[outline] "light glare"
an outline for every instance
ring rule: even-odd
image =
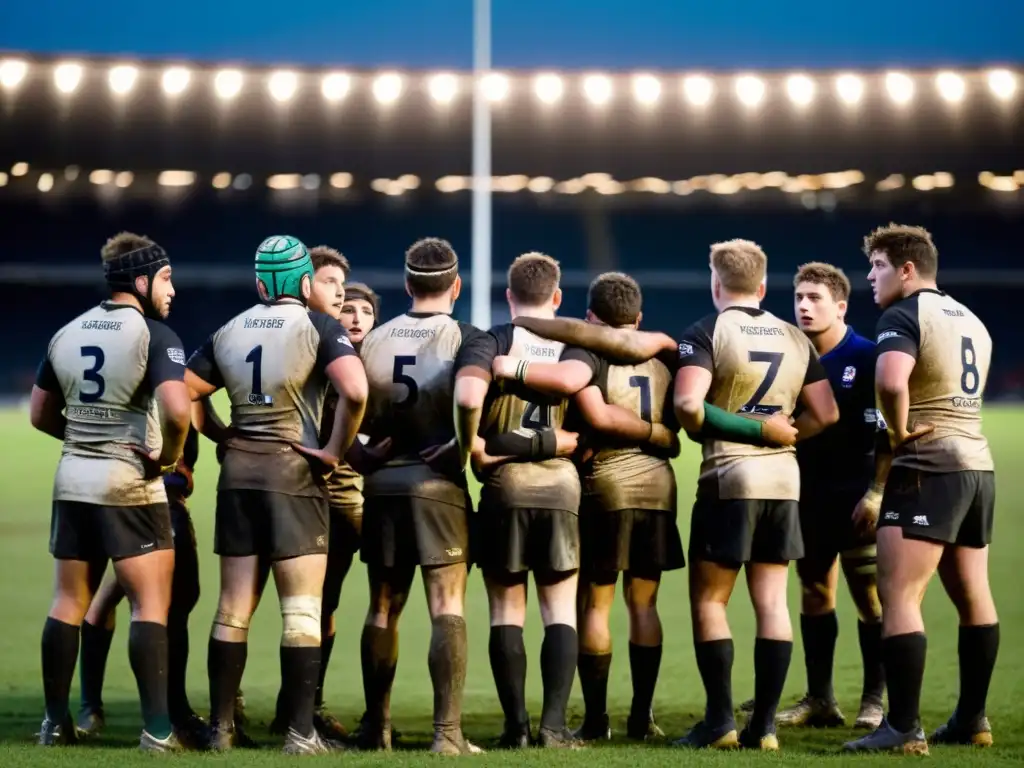
[[[890,97],[895,103],[902,105],[909,103],[912,99],[914,95],[914,84],[910,77],[905,74],[897,72],[893,72],[886,75],[886,87]]]
[[[936,77],[936,86],[942,98],[948,102],[955,103],[962,101],[965,95],[966,87],[964,79],[960,76],[952,72],[941,72]]]
[[[583,85],[583,89],[586,96],[592,103],[600,105],[606,104],[610,100],[612,93],[612,85],[610,80],[607,76],[601,75],[589,75],[584,80]]]
[[[393,103],[398,99],[402,92],[403,84],[401,76],[396,73],[390,72],[379,75],[374,82],[372,88],[374,96],[379,103],[384,104],[389,104]]]
[[[636,76],[633,80],[633,89],[635,98],[642,104],[651,105],[659,100],[661,93],[661,82],[655,77],[648,74],[642,74]]]
[[[290,100],[296,92],[298,85],[298,78],[295,72],[288,71],[279,71],[272,74],[268,82],[268,89],[271,96],[274,100],[282,103]]]
[[[54,71],[54,82],[56,87],[61,93],[70,94],[76,90],[80,83],[83,75],[83,70],[82,66],[76,63],[64,63],[57,66]]]
[[[864,93],[864,83],[861,77],[850,74],[843,74],[836,78],[836,90],[841,100],[848,105],[856,104],[860,102]]]
[[[508,77],[499,73],[490,73],[484,77],[482,84],[483,91],[486,97],[491,101],[495,102],[503,100],[509,94],[510,85]]]
[[[14,59],[6,59],[0,62],[0,85],[6,89],[12,89],[18,86],[26,76],[28,67],[25,61]]]
[[[445,104],[451,103],[457,94],[458,86],[457,78],[452,73],[442,73],[433,76],[430,80],[428,88],[431,96],[434,101],[438,103]]]
[[[225,100],[231,99],[235,97],[240,93],[243,82],[243,76],[241,72],[237,70],[230,69],[220,71],[215,78],[215,90],[218,97]]]
[[[799,106],[807,106],[813,100],[816,90],[816,86],[813,80],[807,76],[802,75],[793,75],[788,78],[786,83],[787,91],[789,97],[793,103]]]
[[[686,77],[683,82],[683,91],[686,98],[690,103],[696,106],[703,106],[709,103],[713,94],[713,85],[711,80],[707,77],[694,75]]]
[[[1017,79],[1013,72],[1003,69],[990,71],[987,80],[990,89],[995,96],[1003,101],[1011,99],[1017,90]]]
[[[351,79],[349,75],[344,73],[332,73],[324,76],[321,87],[324,98],[331,102],[337,102],[344,98],[349,92],[351,85]]]
[[[750,75],[745,75],[737,78],[736,83],[736,92],[737,96],[742,103],[749,107],[754,107],[761,103],[765,95],[765,84],[761,79]]]
[[[108,74],[108,80],[109,86],[114,93],[120,95],[124,95],[130,92],[135,85],[138,75],[138,68],[128,65],[118,65],[111,68]]]
[[[191,77],[190,71],[183,67],[172,67],[165,70],[162,79],[162,86],[165,93],[172,96],[182,94],[189,84]]]

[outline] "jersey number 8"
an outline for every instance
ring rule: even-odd
[[[980,374],[976,365],[977,361],[975,350],[973,346],[973,340],[969,337],[962,337],[961,350],[962,373],[960,384],[963,392],[968,395],[973,395],[977,393],[980,385]]]

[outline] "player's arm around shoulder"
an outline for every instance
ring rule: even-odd
[[[453,405],[454,411],[453,416],[456,438],[458,442],[460,466],[465,467],[474,453],[483,453],[483,440],[477,440],[485,399],[492,380],[492,368],[494,360],[498,355],[500,346],[498,337],[494,331],[483,331],[470,325],[460,324],[463,338],[454,364]]]
[[[533,390],[547,394],[564,397],[573,396],[592,383],[600,366],[600,362],[596,354],[580,347],[565,347],[558,363],[529,362],[512,356],[500,355],[494,358],[492,366],[492,375],[497,379],[520,381]]]
[[[637,364],[648,361],[662,352],[676,348],[676,341],[666,334],[659,332],[644,331],[628,328],[618,328],[590,323],[575,318],[539,318],[520,316],[512,320],[515,326],[524,328],[544,338],[587,349],[604,357],[631,364]]]

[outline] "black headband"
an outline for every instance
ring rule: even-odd
[[[135,288],[134,282],[137,277],[144,276],[151,278],[165,266],[169,265],[169,259],[165,251],[156,243],[124,254],[103,264],[106,281],[112,289],[133,292]]]

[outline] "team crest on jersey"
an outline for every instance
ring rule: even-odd
[[[679,343],[678,348],[680,357],[692,356],[694,352],[692,345],[688,343]]]
[[[854,382],[856,375],[856,368],[853,366],[846,366],[842,376],[842,383],[844,387],[849,388]]]
[[[342,336],[337,340],[341,343],[354,348],[352,343],[348,336]]]
[[[180,348],[167,348],[167,355],[172,362],[182,365],[186,365],[184,350]]]

